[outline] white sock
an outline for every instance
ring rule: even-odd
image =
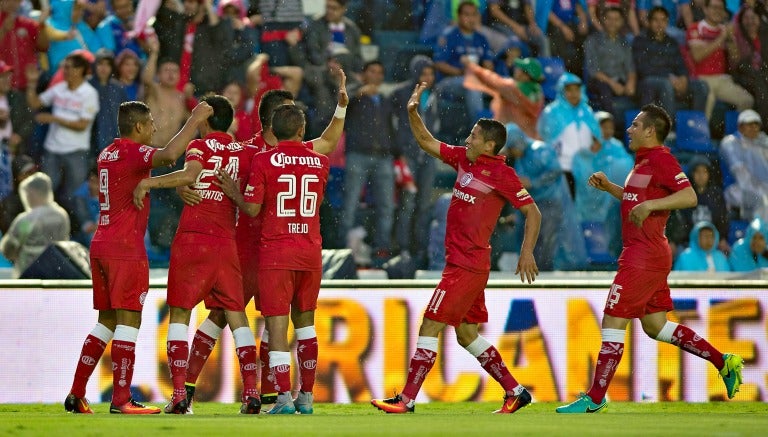
[[[198,328],[199,331],[212,338],[217,341],[223,329],[210,320],[206,318],[202,324]]]
[[[188,325],[180,323],[170,323],[168,328],[167,341],[188,341]]]

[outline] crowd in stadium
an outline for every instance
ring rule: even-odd
[[[554,1],[500,0],[324,0],[320,14],[308,17],[300,0],[51,0],[0,0],[0,225],[2,253],[19,267],[51,241],[69,238],[88,246],[98,223],[100,182],[95,166],[96,156],[118,136],[117,111],[123,101],[146,101],[157,127],[151,146],[166,146],[203,95],[223,94],[237,110],[230,132],[237,141],[247,141],[263,128],[258,109],[261,96],[272,88],[289,90],[308,118],[306,138],[318,138],[333,117],[341,69],[346,73],[350,99],[344,137],[331,159],[331,175],[322,214],[324,248],[353,247],[358,265],[379,267],[396,256],[418,268],[442,269],[446,200],[455,175],[419,149],[408,124],[405,106],[416,82],[427,83],[418,111],[437,139],[461,146],[478,117],[495,118],[508,126],[505,153],[544,215],[536,255],[540,270],[612,269],[621,248],[619,201],[586,185],[590,174],[603,170],[613,181],[623,181],[635,162],[626,147],[624,131],[642,105],[655,102],[674,115],[674,128],[667,140],[699,196],[698,207],[673,213],[666,231],[680,270],[745,271],[768,266],[768,134],[768,10],[763,0]],[[184,203],[174,189],[152,189],[149,227],[145,241],[151,264],[165,265]],[[518,214],[502,214],[493,240],[495,269],[509,269],[523,233]],[[183,157],[176,166],[155,170],[157,175],[181,168]]]

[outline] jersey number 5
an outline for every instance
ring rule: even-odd
[[[298,196],[300,201],[300,208],[299,213],[301,217],[314,217],[316,213],[318,193],[310,189],[310,184],[320,181],[319,176],[308,174],[301,176],[300,185],[301,192],[297,194],[297,179],[296,175],[287,174],[278,176],[277,181],[288,184],[287,190],[281,192],[277,194],[277,210],[276,212],[278,217],[296,217],[296,210],[291,208],[286,207],[286,201],[294,199]]]

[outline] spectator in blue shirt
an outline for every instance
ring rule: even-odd
[[[586,10],[585,0],[558,0],[551,3],[551,9],[547,12],[548,26],[547,35],[550,41],[551,54],[564,60],[566,69],[570,72],[579,75],[583,73],[584,51],[584,42],[589,30],[589,26]]]
[[[650,22],[650,12],[653,7],[663,7],[668,13],[669,21],[666,29],[666,33],[676,40],[680,45],[685,44],[685,36],[686,30],[695,22],[693,14],[690,0],[637,0],[637,5],[638,17],[642,27],[648,27]]]
[[[114,56],[112,52],[103,49],[95,54],[95,61],[93,67],[95,73],[89,81],[99,94],[99,111],[96,115],[92,129],[91,148],[91,154],[93,158],[116,138],[119,137],[116,120],[119,107],[122,102],[128,101],[127,93],[121,84],[112,77],[114,69]]]
[[[680,254],[675,262],[673,270],[680,271],[699,271],[716,272],[731,271],[731,267],[724,253],[715,246],[720,239],[718,230],[712,223],[705,221],[701,221],[696,224],[690,232],[689,242],[689,247]]]

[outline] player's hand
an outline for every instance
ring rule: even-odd
[[[213,113],[213,108],[206,102],[200,102],[192,111],[190,117],[192,119],[199,123],[204,121],[208,119]]]
[[[338,68],[339,85],[338,98],[338,103],[337,101],[339,107],[347,107],[349,100],[346,87],[346,76],[342,68]]]
[[[149,189],[146,185],[145,180],[142,180],[137,186],[134,190],[133,195],[133,203],[139,210],[143,209],[143,204],[144,198],[149,194]]]
[[[217,169],[216,174],[217,180],[213,180],[213,182],[216,186],[220,187],[222,191],[226,195],[231,199],[235,199],[238,194],[240,194],[240,187],[238,183],[225,171],[221,169]]]
[[[591,175],[588,180],[588,184],[594,188],[603,191],[607,191],[610,184],[610,182],[606,175],[602,172],[596,172]]]
[[[427,87],[427,85],[424,81],[416,85],[412,94],[407,103],[407,110],[411,112],[418,111],[421,95]]]
[[[202,196],[196,191],[187,186],[181,186],[176,188],[177,195],[181,198],[185,205],[194,206],[198,204],[202,201]]]
[[[638,227],[641,227],[644,220],[650,215],[651,211],[650,207],[647,202],[642,202],[631,209],[629,215],[629,220]]]
[[[521,253],[520,255],[515,273],[516,275],[520,274],[521,282],[525,283],[526,279],[529,284],[535,281],[536,276],[539,274],[539,271],[532,253]]]

